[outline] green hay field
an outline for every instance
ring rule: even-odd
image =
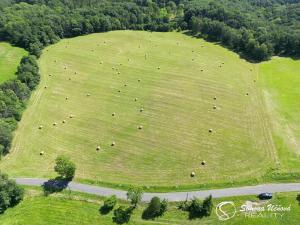
[[[9,44],[8,43],[0,42],[0,83],[15,77],[15,75],[18,66],[22,57],[22,56],[26,55],[26,51],[20,48],[14,47],[13,47]]]
[[[55,176],[52,168],[57,155],[64,154],[70,156],[77,166],[75,180],[110,185],[125,185],[129,184],[177,188],[184,187],[190,188],[202,185],[253,181],[263,176],[270,168],[275,166],[277,159],[268,117],[261,90],[257,82],[259,70],[259,66],[247,62],[223,47],[178,33],[157,33],[130,31],[117,31],[63,40],[45,49],[39,62],[42,76],[41,84],[33,94],[16,132],[10,154],[2,160],[0,168],[12,176],[25,177],[46,177]],[[197,174],[194,178],[189,177],[192,170]],[[206,160],[206,166],[201,165],[202,160]],[[99,151],[95,150],[98,146],[102,147]],[[40,156],[42,150],[45,154]],[[115,146],[110,145],[115,141]]]
[[[276,147],[278,151],[282,169],[288,171],[300,170],[300,91],[300,61],[287,58],[281,58],[277,57],[268,62],[262,63],[260,67],[261,81],[265,100],[272,123],[272,125]]]
[[[34,189],[27,188],[26,197],[21,203],[13,208],[9,209],[2,215],[0,215],[0,224],[11,225],[65,225],[65,224],[72,225],[94,225],[98,224],[105,225],[111,225],[116,224],[112,222],[113,211],[106,215],[102,215],[98,212],[103,203],[103,198],[95,196],[79,194],[74,192],[70,193],[66,191],[46,197],[42,195],[41,191]],[[220,224],[229,225],[285,225],[298,224],[300,217],[299,210],[300,206],[296,198],[298,193],[279,193],[275,195],[273,199],[262,204],[261,206],[265,206],[269,204],[278,205],[285,207],[291,206],[291,210],[279,214],[277,211],[277,217],[271,212],[264,212],[260,215],[253,216],[252,218],[239,211],[242,205],[247,201],[252,201],[259,202],[255,196],[248,196],[217,199],[213,200],[214,207],[211,216],[198,219],[188,220],[188,213],[177,209],[177,204],[173,203],[169,204],[168,210],[164,216],[153,220],[143,220],[141,216],[146,205],[142,205],[135,209],[128,224],[133,225],[140,225],[147,224],[151,225],[160,224],[172,224],[199,225],[203,224],[208,225],[216,225]],[[235,205],[237,212],[234,217],[226,221],[220,221],[215,212],[215,208],[221,201],[233,201]],[[117,205],[129,206],[123,202],[118,202]]]

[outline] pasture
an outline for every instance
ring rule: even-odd
[[[26,55],[26,51],[20,48],[11,46],[10,44],[2,42],[0,42],[0,83],[15,77],[15,75],[18,66],[22,57],[22,56]]]
[[[272,127],[274,134],[274,139],[281,163],[281,168],[288,171],[300,171],[299,165],[300,161],[300,88],[299,90],[300,82],[300,61],[287,58],[274,57],[271,61],[265,62],[260,65],[260,72],[262,89],[263,91],[265,100],[272,123]]]
[[[134,211],[128,224],[134,225],[153,224],[176,224],[199,225],[203,224],[210,225],[223,224],[238,225],[242,224],[249,225],[284,225],[297,224],[300,218],[299,211],[299,205],[296,199],[298,193],[279,193],[270,201],[261,204],[255,196],[247,196],[216,199],[213,200],[214,207],[211,216],[198,219],[188,220],[188,213],[177,209],[177,204],[169,203],[168,210],[164,216],[153,220],[143,220],[141,216],[146,205],[141,205]],[[13,208],[8,209],[3,215],[0,215],[0,223],[7,225],[23,224],[30,225],[54,225],[52,224],[62,225],[66,224],[71,225],[83,224],[81,225],[99,224],[112,225],[116,223],[112,223],[113,211],[106,215],[100,214],[99,210],[103,202],[103,198],[95,196],[66,191],[46,197],[37,189],[26,188],[26,198],[18,205]],[[267,204],[280,205],[284,207],[291,205],[291,210],[278,214],[276,218],[273,212],[263,212],[264,217],[260,215],[252,218],[239,211],[241,206],[250,201],[256,202],[266,207]],[[237,212],[233,218],[226,221],[220,221],[215,213],[215,209],[218,203],[223,201],[233,201],[235,205]],[[123,205],[128,207],[128,204],[119,201],[116,205]]]
[[[55,175],[53,171],[54,160],[60,153],[70,156],[77,166],[76,181],[112,185],[120,187],[132,184],[149,187],[194,188],[207,184],[216,185],[259,180],[277,161],[276,153],[272,138],[272,133],[261,91],[258,84],[259,66],[247,62],[234,53],[218,45],[177,33],[154,33],[138,31],[115,31],[63,40],[46,48],[39,62],[42,78],[39,87],[33,94],[16,132],[10,154],[2,160],[0,168],[12,176],[25,177],[49,177]],[[193,171],[195,176],[190,176]]]

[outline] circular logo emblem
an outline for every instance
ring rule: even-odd
[[[216,207],[216,213],[219,219],[220,220],[224,221],[230,219],[234,217],[236,213],[236,208],[234,202],[230,201],[226,201],[224,202],[220,202]]]

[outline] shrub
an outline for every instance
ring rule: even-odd
[[[118,223],[116,224],[121,224],[128,223],[130,219],[132,211],[132,208],[131,207],[127,208],[123,207],[125,206],[121,206],[119,207],[115,210],[114,211],[113,222]]]
[[[68,180],[72,180],[73,176],[74,178],[76,167],[75,165],[68,157],[64,156],[58,156],[55,161],[56,161],[56,164],[54,168],[55,172],[56,172],[61,176]]]
[[[24,189],[17,185],[15,181],[13,180],[8,179],[8,176],[5,174],[0,173],[0,213],[3,213],[7,208],[12,207],[16,205],[22,200],[24,195]]]
[[[143,190],[141,188],[137,187],[133,187],[129,188],[129,189],[127,193],[127,199],[130,200],[131,203],[135,208],[139,202],[140,204],[140,202],[142,198]]]
[[[212,197],[210,194],[203,202],[203,207],[202,205],[203,211],[203,215],[206,216],[210,216],[211,214],[212,209],[213,205],[212,201]]]
[[[106,214],[112,210],[115,206],[117,201],[117,199],[115,195],[111,195],[113,196],[108,197],[104,202],[103,206],[100,209],[101,214]]]
[[[144,219],[148,219],[155,218],[161,216],[166,212],[168,203],[167,202],[166,200],[161,201],[158,197],[153,197],[150,202],[148,206],[144,211],[142,217]]]

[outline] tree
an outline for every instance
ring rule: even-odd
[[[203,208],[202,201],[200,199],[196,198],[194,198],[191,202],[188,210],[190,214],[190,218],[198,217],[202,217],[203,213]]]
[[[0,173],[0,213],[3,213],[7,208],[12,207],[16,205],[21,201],[22,201],[24,194],[24,189],[19,186],[18,186],[14,180],[10,180],[6,174]]]
[[[126,208],[123,206],[118,207],[115,211],[114,209],[114,212],[113,221],[118,224],[121,224],[128,223],[130,219],[132,211],[132,208],[128,207],[130,208]]]
[[[144,211],[142,217],[145,219],[150,219],[155,218],[161,216],[166,212],[168,203],[167,202],[166,200],[161,201],[158,197],[153,197],[150,202],[148,206]]]
[[[212,211],[213,206],[212,197],[210,194],[208,197],[207,196],[203,202],[203,212],[204,216],[210,216]]]
[[[130,201],[134,208],[136,207],[138,203],[140,203],[142,197],[143,191],[141,188],[137,187],[133,187],[129,188],[129,189],[127,193],[127,199],[130,200]]]
[[[113,195],[109,197],[104,201],[104,203],[100,209],[101,214],[106,214],[112,210],[115,206],[117,201],[117,199],[115,195]]]
[[[56,161],[56,164],[54,168],[55,172],[57,172],[59,175],[68,180],[72,180],[73,176],[74,178],[76,167],[75,165],[68,157],[64,156],[58,156],[55,161]]]

